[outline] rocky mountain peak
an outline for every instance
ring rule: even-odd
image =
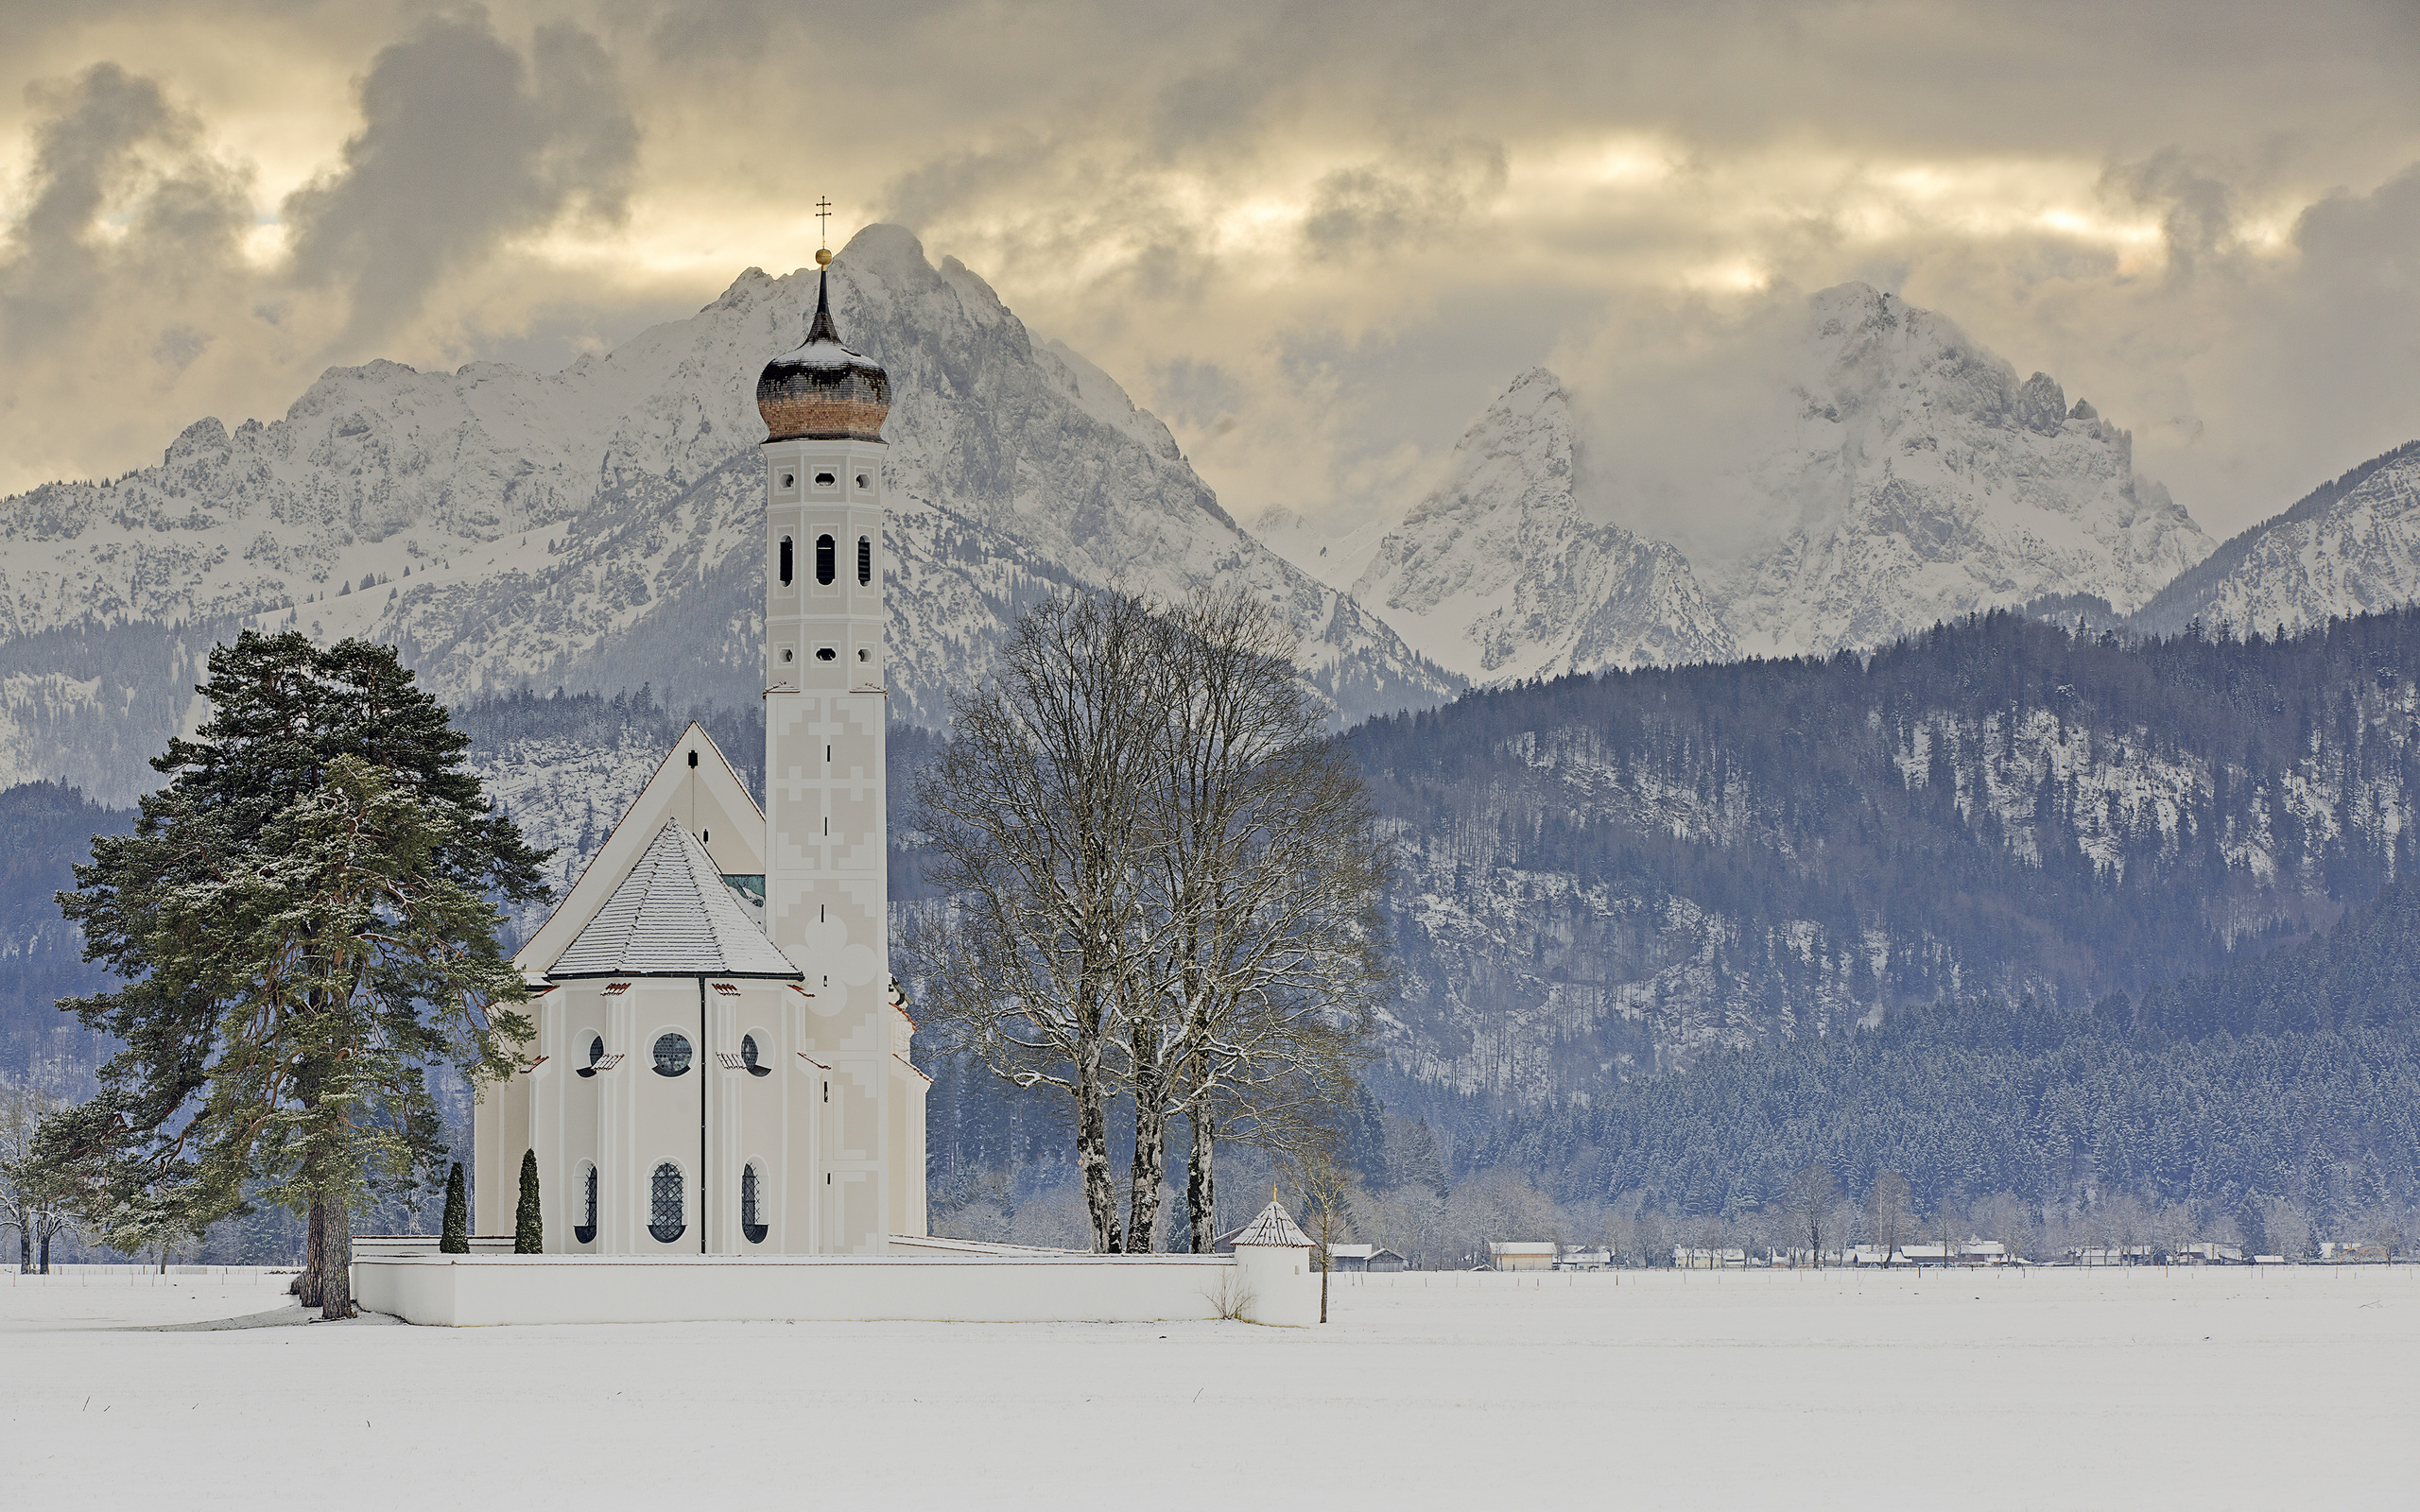
[[[1354,593],[1439,664],[1476,679],[1496,682],[1651,662],[1702,660],[1730,654],[1730,639],[1677,549],[1641,541],[1621,526],[1586,520],[1573,493],[1579,444],[1567,394],[1558,375],[1540,366],[1519,375],[1458,440],[1443,480],[1383,541]]]

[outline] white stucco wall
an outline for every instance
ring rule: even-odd
[[[687,1321],[1100,1321],[1210,1320],[1237,1312],[1248,1321],[1287,1325],[1316,1322],[1318,1280],[1305,1250],[1272,1249],[1230,1256],[1102,1256],[1044,1252],[882,1256],[687,1257],[435,1255],[365,1257],[354,1263],[354,1290],[360,1306],[415,1323],[444,1326]]]

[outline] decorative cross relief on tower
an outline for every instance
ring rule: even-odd
[[[811,1056],[830,1068],[821,1078],[824,1246],[837,1252],[881,1253],[891,1231],[922,1225],[922,1099],[904,1092],[892,1048],[897,1009],[888,1002],[885,630],[881,432],[890,390],[882,368],[843,345],[830,310],[827,272],[820,275],[817,305],[805,342],[765,367],[755,395],[769,434],[762,448],[767,478],[766,554],[767,934],[804,974]],[[913,1158],[914,1192],[885,1175]]]

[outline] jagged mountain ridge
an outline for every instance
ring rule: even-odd
[[[2018,605],[2047,593],[2093,593],[2125,613],[2209,552],[2207,537],[2162,487],[2134,472],[2132,438],[2041,371],[2019,383],[2013,367],[1944,318],[1858,283],[1820,292],[1811,299],[1807,346],[1818,373],[1796,387],[1793,433],[1746,470],[1754,489],[1789,524],[1777,541],[1735,562],[1699,565],[1745,650],[1780,655],[1874,645],[1977,610]]]
[[[1446,478],[1385,538],[1353,594],[1416,639],[1434,661],[1476,681],[1507,682],[1602,668],[1723,660],[1737,653],[1736,644],[1677,549],[1584,518],[1574,494],[1577,434],[1564,385],[1551,371],[1538,367],[1520,376],[1457,442]]]
[[[521,686],[617,689],[650,681],[698,700],[753,701],[761,597],[753,377],[767,356],[794,343],[814,300],[814,278],[747,271],[706,308],[548,376],[487,362],[444,374],[382,362],[328,371],[279,421],[196,422],[158,465],[106,483],[55,484],[0,502],[0,690],[65,735],[15,737],[0,782],[76,771],[96,798],[122,803],[148,776],[123,759],[162,723],[147,646],[172,627],[251,623],[394,641],[447,700]],[[1243,585],[1270,601],[1301,635],[1305,668],[1344,716],[1436,702],[1458,686],[1343,594],[1314,582],[1240,530],[1184,460],[1167,428],[1074,352],[1035,340],[983,281],[951,258],[935,267],[907,231],[875,225],[856,235],[832,267],[833,301],[850,340],[891,370],[890,456],[894,713],[937,721],[1018,608],[1056,585],[1115,581],[1172,594],[1213,580]],[[147,710],[139,736],[119,729],[121,707]]]
[[[1574,479],[1587,469],[1561,381],[1543,368],[1524,374],[1477,419],[1455,450],[1447,479],[1387,535],[1355,592],[1414,646],[1478,681],[1501,684],[1542,674],[1873,646],[1965,614],[2062,593],[2096,596],[2127,612],[2209,551],[2207,538],[2161,486],[2134,472],[2131,437],[2042,372],[2019,383],[2013,368],[1940,317],[1856,283],[1810,298],[1800,372],[1784,395],[1785,429],[1752,436],[1738,460],[1705,462],[1707,498],[1728,495],[1752,517],[1693,557],[1623,528],[1621,498],[1593,499]]]
[[[2420,439],[2363,462],[2278,514],[2224,541],[2209,558],[2179,576],[2128,619],[2128,629],[2146,634],[2176,634],[2197,620],[2212,630],[2227,625],[2244,633],[2297,632],[2335,617],[2392,608],[2420,599]]]

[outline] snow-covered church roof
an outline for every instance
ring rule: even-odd
[[[596,977],[710,976],[801,979],[802,973],[752,921],[698,840],[676,820],[666,820],[628,876],[545,973],[551,979]]]

